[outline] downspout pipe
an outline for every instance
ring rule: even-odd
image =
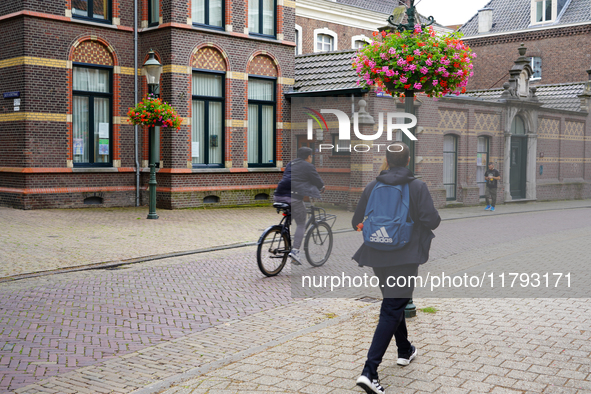
[[[138,101],[138,32],[138,1],[134,0],[134,106]],[[140,202],[140,167],[138,154],[139,136],[139,125],[134,125],[134,151],[135,161],[136,183],[136,202],[135,206],[139,208]]]

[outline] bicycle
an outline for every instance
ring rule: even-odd
[[[268,227],[262,234],[257,243],[257,261],[260,272],[269,277],[279,274],[285,265],[292,247],[290,230],[291,222],[291,204],[275,202],[273,206],[283,217],[279,224]],[[311,205],[307,211],[310,216],[305,225],[306,231],[304,242],[304,247],[306,258],[311,265],[315,267],[322,266],[328,259],[332,250],[333,240],[332,226],[336,220],[336,215],[329,214],[322,208]]]

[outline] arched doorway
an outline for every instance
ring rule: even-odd
[[[512,199],[522,199],[526,198],[527,143],[527,134],[524,120],[518,115],[514,117],[511,127],[510,167],[510,192]]]

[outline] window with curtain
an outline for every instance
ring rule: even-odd
[[[357,49],[362,48],[367,44],[367,42],[363,40],[355,40],[354,44],[353,49]]]
[[[219,167],[223,167],[223,143],[224,99],[224,73],[202,72],[194,72],[192,79],[192,140],[191,153],[193,166],[198,167],[202,166]]]
[[[149,26],[155,26],[159,24],[160,13],[159,6],[159,0],[148,0],[148,8],[149,20],[148,22]]]
[[[443,182],[446,192],[446,200],[456,200],[457,172],[457,137],[453,135],[444,135],[443,154]]]
[[[275,11],[276,9],[275,0],[248,0],[248,14],[249,32],[252,34],[258,34],[270,36],[275,36],[275,23],[276,15]]]
[[[111,165],[112,110],[111,75],[111,68],[94,68],[74,66],[73,71],[73,155],[73,163],[81,165]]]
[[[110,22],[111,17],[110,16],[111,0],[72,0],[72,16],[76,18],[90,19],[94,21],[103,22]]]
[[[536,0],[536,6],[535,4],[536,12],[536,22],[546,22],[552,20],[552,10],[553,0]]]
[[[478,137],[477,144],[477,171],[476,178],[480,193],[480,197],[484,197],[485,191],[486,182],[484,178],[484,175],[487,169],[490,153],[490,139],[487,137]]]
[[[274,149],[275,139],[275,80],[269,79],[249,78],[248,85],[248,126],[247,153],[249,166],[271,166],[275,165]]]
[[[224,11],[224,0],[192,0],[192,23],[198,25],[205,25],[222,28],[224,25],[223,17]]]
[[[334,39],[332,36],[325,34],[319,34],[318,33],[316,42],[317,52],[323,52],[330,51],[334,50]]]

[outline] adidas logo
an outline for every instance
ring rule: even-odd
[[[382,227],[370,236],[370,242],[383,243],[391,243],[393,242],[392,238],[389,237],[385,227]]]

